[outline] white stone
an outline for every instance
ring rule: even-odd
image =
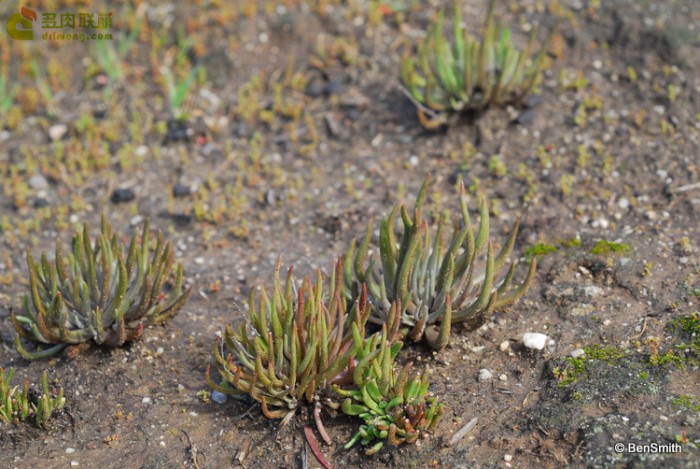
[[[525,347],[536,350],[543,350],[545,346],[547,338],[546,334],[532,332],[528,332],[523,334],[522,340]]]
[[[507,340],[506,340],[502,342],[499,347],[500,351],[505,352],[507,352],[510,348],[510,342]]]
[[[487,369],[480,369],[478,375],[478,382],[482,382],[490,380],[493,376],[493,374]]]
[[[66,125],[62,124],[56,124],[58,125],[51,126],[48,131],[50,136],[51,140],[55,141],[59,140],[66,134],[67,130],[68,130]]]
[[[67,454],[71,454],[75,452],[76,451],[75,448],[69,447],[67,449],[66,447],[65,453]]]
[[[39,174],[35,174],[29,178],[28,183],[31,188],[37,190],[48,189],[49,185],[47,179],[43,175]]]
[[[152,401],[150,397],[144,397],[141,402],[143,403],[141,404],[150,404]]]
[[[512,461],[513,457],[511,456],[513,455],[507,454],[504,455],[504,460],[505,462],[509,462]]]
[[[596,297],[602,294],[603,293],[603,289],[602,288],[595,285],[588,285],[590,286],[585,286],[583,289],[585,294],[590,297]]]

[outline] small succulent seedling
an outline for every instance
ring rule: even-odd
[[[63,395],[62,387],[54,397],[51,393],[48,383],[48,373],[44,371],[41,384],[42,391],[35,403],[30,401],[28,380],[24,380],[22,390],[18,392],[19,386],[11,387],[15,369],[11,368],[6,372],[0,367],[0,422],[18,422],[27,420],[33,414],[36,425],[42,426],[46,424],[54,411],[64,407],[66,401]]]
[[[537,38],[537,29],[533,27],[527,46],[521,52],[512,42],[510,29],[493,16],[496,0],[490,0],[481,38],[476,38],[467,32],[462,25],[462,17],[459,1],[455,2],[452,42],[444,34],[444,10],[440,11],[437,21],[418,44],[416,56],[408,51],[401,60],[401,80],[410,99],[417,105],[419,117],[426,127],[436,127],[445,123],[447,112],[480,111],[491,105],[519,102],[534,89],[543,67],[545,55],[550,39],[541,45],[535,58],[531,57]]]
[[[489,239],[489,213],[486,200],[482,197],[479,204],[480,222],[475,236],[467,207],[467,196],[463,183],[460,188],[460,202],[461,216],[453,220],[451,240],[447,245],[444,239],[444,218],[441,218],[434,236],[423,218],[423,208],[429,183],[429,177],[421,186],[412,218],[403,205],[396,205],[390,215],[381,220],[378,250],[366,265],[372,232],[372,225],[358,247],[353,244],[347,254],[347,259],[355,259],[345,267],[345,295],[351,299],[357,296],[359,285],[366,283],[372,308],[369,321],[378,325],[386,322],[394,302],[399,299],[404,306],[401,323],[410,329],[409,336],[415,340],[425,337],[430,346],[439,349],[447,345],[452,324],[465,322],[473,326],[479,324],[492,310],[512,304],[525,292],[534,276],[536,261],[532,260],[525,280],[516,288],[511,287],[517,263],[511,262],[505,274],[501,273],[513,248],[519,224],[517,220],[507,241],[498,254],[494,254],[493,244]],[[396,217],[400,213],[404,229],[396,231]]]
[[[212,382],[207,368],[207,379],[211,387],[220,392],[232,395],[248,395],[260,403],[265,417],[282,420],[283,425],[289,422],[304,402],[318,404],[326,391],[330,391],[331,384],[351,383],[355,364],[353,334],[363,338],[369,312],[365,292],[360,294],[348,313],[346,301],[342,294],[343,263],[339,260],[330,279],[330,290],[326,300],[322,275],[318,270],[315,285],[306,277],[299,289],[295,291],[293,269],[289,269],[284,283],[280,282],[279,272],[281,264],[277,264],[271,296],[263,288],[256,303],[254,290],[250,294],[247,320],[236,328],[229,326],[224,329],[223,342],[216,342],[213,353],[219,373],[223,379],[222,386]],[[224,343],[230,352],[224,359]]]
[[[381,334],[375,334],[370,341],[361,342],[359,339],[355,344],[358,363],[353,374],[354,389],[346,390],[334,385],[335,392],[344,399],[341,408],[344,413],[351,416],[358,416],[365,421],[357,433],[345,446],[347,450],[359,442],[369,448],[365,451],[367,455],[373,455],[383,447],[385,439],[395,446],[404,443],[414,444],[421,434],[431,430],[437,425],[444,412],[443,404],[437,402],[435,398],[427,396],[429,385],[426,374],[420,375],[410,373],[413,364],[409,363],[399,370],[395,363],[395,358],[402,347],[402,342],[392,342],[398,325],[398,320],[393,333],[386,332],[391,328],[384,325]],[[401,309],[399,304],[395,303],[394,307],[397,312]]]
[[[158,234],[155,250],[151,253],[148,240],[149,225],[146,221],[140,238],[134,233],[126,251],[103,215],[100,232],[92,245],[86,224],[73,237],[70,252],[64,253],[61,243],[57,240],[54,261],[50,262],[45,252],[37,263],[29,252],[27,258],[29,270],[29,294],[24,297],[23,315],[12,313],[12,320],[18,334],[15,338],[16,349],[24,357],[31,360],[50,356],[70,346],[94,340],[97,344],[115,347],[140,338],[144,326],[161,322],[173,316],[185,302],[191,290],[183,291],[183,268],[178,264],[175,269],[175,286],[168,295],[161,291],[169,277],[174,264],[174,253],[169,242],[165,242],[161,233]],[[47,348],[28,351],[22,345],[20,337],[41,344],[49,344]]]

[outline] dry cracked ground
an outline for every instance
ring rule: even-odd
[[[0,365],[36,383],[44,370],[65,389],[68,404],[43,431],[30,424],[0,424],[0,466],[4,468],[71,467],[197,468],[238,466],[252,468],[320,467],[304,442],[304,415],[282,429],[250,401],[230,399],[222,405],[211,400],[204,375],[220,327],[242,319],[250,289],[269,282],[278,256],[304,275],[319,267],[326,275],[334,258],[398,201],[411,202],[425,176],[432,173],[431,216],[457,207],[456,184],[461,178],[473,193],[489,197],[493,237],[499,245],[516,217],[523,215],[514,256],[539,255],[536,281],[519,303],[499,312],[475,331],[453,331],[452,343],[439,354],[412,343],[402,357],[430,373],[431,390],[448,408],[435,432],[415,445],[387,446],[373,458],[342,447],[356,429],[351,419],[323,416],[334,443],[320,448],[334,467],[581,467],[700,468],[699,306],[700,302],[700,5],[697,1],[563,0],[557,10],[546,2],[510,1],[497,7],[522,42],[533,23],[547,30],[560,18],[538,94],[525,108],[493,108],[477,119],[463,119],[436,131],[423,130],[397,80],[401,53],[421,34],[444,2],[374,1],[97,2],[36,0],[30,6],[40,12],[112,12],[112,42],[15,41],[0,33],[0,258]],[[28,284],[25,254],[50,249],[57,238],[66,243],[80,221],[96,227],[103,212],[126,238],[147,217],[172,240],[194,294],[172,322],[145,330],[144,339],[121,349],[90,348],[78,357],[26,362],[15,352],[9,310],[19,306]],[[462,1],[466,25],[476,27],[484,16],[485,2]],[[525,332],[545,333],[548,342],[541,352],[522,346]],[[629,444],[677,446],[679,452],[632,451]],[[5,1],[0,9],[3,24],[21,5]],[[476,417],[476,425],[450,446],[453,435]]]

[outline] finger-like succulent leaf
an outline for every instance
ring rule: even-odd
[[[23,357],[31,360],[49,356],[62,350],[67,346],[92,340],[98,344],[117,346],[140,337],[143,324],[159,323],[175,314],[190,294],[190,289],[183,290],[183,272],[181,266],[176,267],[174,288],[166,295],[161,288],[170,275],[174,262],[174,252],[159,233],[155,252],[150,256],[147,221],[139,239],[134,235],[127,249],[120,243],[103,215],[100,232],[94,242],[90,242],[88,226],[84,225],[76,232],[71,243],[71,250],[65,253],[60,242],[56,243],[54,262],[48,262],[45,253],[37,263],[28,252],[27,261],[29,272],[29,291],[24,300],[24,315],[11,314],[18,337],[15,341],[16,348]],[[21,344],[19,338],[50,346],[29,351]]]
[[[496,0],[490,0],[480,39],[469,36],[462,23],[462,16],[459,1],[455,1],[451,38],[446,36],[444,24],[445,18],[444,9],[440,11],[434,23],[417,45],[415,55],[408,51],[402,56],[400,77],[405,90],[418,108],[419,119],[427,128],[433,128],[447,122],[445,114],[451,111],[480,111],[492,105],[518,103],[534,89],[544,66],[544,56],[551,41],[551,35],[542,43],[535,57],[530,57],[538,34],[535,27],[525,50],[519,51],[511,39],[511,30],[494,15]],[[428,119],[426,112],[432,114]]]
[[[300,288],[296,290],[291,267],[284,283],[279,280],[280,261],[274,275],[275,280],[270,294],[262,287],[257,300],[251,291],[246,322],[235,329],[229,326],[223,330],[223,342],[228,350],[228,359],[223,359],[220,342],[215,345],[213,354],[223,385],[213,383],[207,370],[208,383],[216,390],[230,394],[247,394],[261,403],[264,415],[269,418],[282,419],[283,424],[290,421],[296,409],[304,403],[315,403],[322,394],[330,391],[332,386],[346,381],[357,370],[355,342],[365,343],[369,347],[370,338],[365,338],[365,325],[369,317],[366,286],[361,286],[357,296],[349,309],[344,291],[344,269],[342,257],[336,264],[329,282],[324,281],[320,271],[316,272],[316,281],[305,278]],[[366,246],[359,249],[358,255],[361,259]]]
[[[369,322],[392,325],[388,318],[397,315],[392,313],[397,304],[402,305],[399,317],[401,325],[410,338],[418,340],[425,336],[431,346],[441,348],[448,344],[450,324],[463,322],[470,326],[477,325],[494,309],[510,305],[525,293],[534,275],[536,265],[532,261],[525,279],[516,287],[512,283],[518,269],[509,259],[515,243],[519,221],[515,223],[509,236],[496,256],[490,236],[489,206],[483,196],[479,201],[479,223],[473,226],[467,208],[467,194],[462,184],[459,191],[461,216],[454,219],[451,240],[445,244],[443,222],[441,217],[434,234],[423,215],[428,181],[422,186],[412,215],[398,206],[393,209],[390,216],[381,221],[379,244],[373,255],[382,261],[373,263],[367,270],[363,254],[362,259],[355,258],[354,271],[344,275],[345,282],[344,291],[357,291],[361,279],[367,286],[367,290],[374,295]],[[403,228],[397,227],[394,220],[398,212],[402,212]]]

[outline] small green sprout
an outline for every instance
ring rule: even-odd
[[[176,120],[186,119],[186,115],[182,108],[192,85],[200,69],[199,67],[193,67],[183,79],[178,80],[172,70],[167,67],[161,67],[160,71],[164,78],[165,82],[165,87],[172,111]]]
[[[346,415],[357,416],[364,420],[364,424],[350,441],[344,446],[348,450],[358,442],[369,447],[365,452],[369,456],[377,453],[383,447],[385,439],[395,446],[404,443],[414,444],[421,435],[433,429],[439,422],[444,412],[444,406],[432,397],[427,397],[429,385],[426,374],[418,375],[411,373],[412,362],[399,369],[394,362],[403,342],[393,342],[399,323],[398,313],[394,318],[396,323],[389,327],[385,324],[380,335],[375,334],[370,341],[356,340],[355,347],[358,362],[353,374],[354,388],[349,390],[334,386],[335,392],[344,399],[341,408]],[[397,314],[401,309],[400,305],[394,304]],[[386,332],[393,327],[393,332]]]
[[[42,392],[38,397],[35,403],[30,401],[28,382],[25,378],[22,390],[18,392],[19,386],[11,387],[15,369],[11,368],[6,372],[0,367],[0,422],[18,422],[27,420],[32,414],[36,424],[41,427],[45,426],[54,411],[64,408],[66,402],[62,387],[55,396],[51,392],[48,382],[48,372],[44,371],[42,375],[41,388]]]
[[[412,340],[420,340],[423,336],[431,347],[439,349],[447,345],[452,324],[461,322],[475,327],[495,309],[511,305],[523,295],[533,279],[536,267],[536,259],[531,260],[527,274],[520,286],[511,289],[517,264],[509,261],[518,230],[519,220],[515,223],[508,239],[499,252],[495,254],[493,244],[489,239],[489,210],[485,199],[481,198],[479,205],[480,221],[475,235],[467,208],[467,195],[463,183],[460,188],[460,215],[453,220],[450,241],[446,245],[444,240],[445,220],[440,218],[434,237],[423,217],[423,210],[430,178],[421,186],[412,218],[403,205],[396,205],[390,215],[381,221],[378,247],[366,266],[372,232],[372,225],[358,247],[353,243],[346,256],[347,262],[345,272],[345,294],[350,299],[356,298],[361,285],[366,283],[372,307],[369,322],[380,325],[386,322],[393,303],[399,300],[404,307],[401,320]],[[395,231],[396,218],[400,212],[403,230]],[[501,269],[510,264],[504,273]]]
[[[159,232],[154,252],[150,252],[148,238],[150,224],[146,220],[140,239],[134,231],[129,247],[125,250],[103,215],[100,232],[92,245],[87,224],[73,236],[70,252],[65,255],[60,241],[56,241],[55,260],[50,262],[44,252],[39,263],[27,252],[29,272],[29,294],[25,295],[23,303],[23,314],[10,314],[18,334],[15,338],[15,348],[25,358],[31,360],[51,356],[69,346],[94,340],[96,344],[117,347],[140,338],[145,325],[163,322],[173,316],[185,302],[192,289],[183,292],[183,268],[176,265],[174,289],[167,295],[161,291],[173,268],[175,256],[169,242]],[[50,346],[33,352],[25,349],[19,338]]]
[[[429,29],[426,36],[419,42],[416,55],[406,52],[401,63],[401,79],[406,93],[418,108],[418,115],[424,125],[431,128],[446,123],[446,112],[480,111],[493,104],[519,103],[534,89],[544,66],[544,59],[551,37],[541,44],[535,57],[531,57],[537,41],[537,28],[532,29],[528,43],[524,50],[518,50],[513,43],[510,29],[495,18],[494,11],[496,0],[490,0],[481,39],[476,38],[467,32],[462,24],[462,17],[459,1],[455,2],[453,21],[453,38],[451,42],[444,33],[445,12],[441,9],[436,23]]]

